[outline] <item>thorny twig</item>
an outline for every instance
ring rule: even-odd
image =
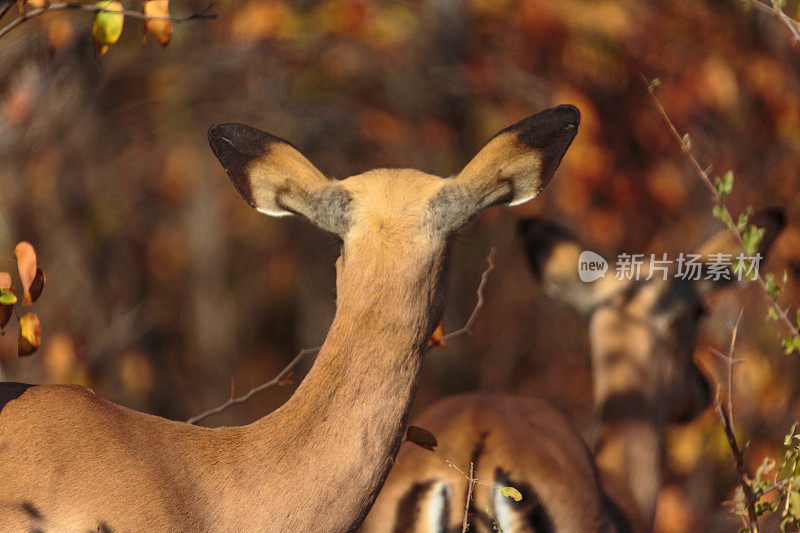
[[[217,407],[210,409],[187,420],[187,423],[194,424],[212,415],[221,413],[230,407],[247,401],[254,395],[273,386],[280,384],[289,374],[296,365],[307,355],[316,354],[322,347],[306,348],[299,352],[291,362],[272,379],[252,389],[242,396],[232,398]],[[493,247],[486,258],[488,265],[482,274],[480,282],[476,291],[477,301],[469,317],[463,327],[448,334],[439,339],[435,344],[428,346],[428,351],[445,341],[464,334],[471,334],[471,329],[484,303],[484,291],[489,275],[495,268],[494,259],[497,250]]]
[[[210,409],[187,420],[187,423],[194,424],[212,415],[220,413],[234,405],[242,403],[248,400],[257,393],[279,384],[306,355],[314,354],[318,352],[320,347],[302,349],[289,364],[272,379],[252,389],[242,396],[237,397],[233,397],[224,403],[214,408]]]
[[[18,26],[29,20],[51,11],[64,10],[76,10],[92,12],[104,12],[117,14],[121,14],[126,17],[145,21],[150,20],[161,20],[170,22],[174,24],[179,24],[201,19],[215,19],[218,15],[207,12],[213,7],[213,3],[202,10],[182,18],[178,18],[154,16],[145,15],[139,12],[125,9],[122,10],[110,9],[94,4],[86,4],[70,2],[54,2],[43,7],[31,9],[22,13],[22,14],[0,30],[0,38]]]
[[[470,461],[469,475],[468,479],[469,483],[465,506],[462,527],[462,533],[466,533],[468,526],[468,517],[470,504],[475,483],[474,472],[474,463]]]
[[[649,94],[667,127],[679,144],[704,184],[709,191],[713,201],[725,214],[729,220],[735,220],[713,184],[708,170],[702,167],[681,136],[656,94],[653,86],[642,73],[641,77]],[[792,322],[787,309],[782,309],[778,302],[777,297],[773,296],[767,289],[767,284],[760,272],[756,272],[755,280],[759,282],[769,303],[769,307],[773,309],[779,318],[793,335],[800,337],[800,328]],[[735,235],[742,249],[746,249],[741,233],[735,227],[730,229]]]
[[[739,484],[742,490],[748,518],[746,526],[751,533],[758,533],[759,529],[756,511],[756,501],[744,462],[743,452],[736,439],[733,421],[732,389],[734,365],[738,362],[734,357],[735,342],[742,314],[741,314],[732,328],[731,340],[728,354],[724,355],[715,350],[716,355],[721,356],[727,365],[728,373],[727,410],[722,404],[718,389],[715,405],[735,463],[739,480]]]

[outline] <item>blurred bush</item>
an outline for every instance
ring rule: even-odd
[[[515,236],[515,219],[538,212],[573,229],[591,248],[604,253],[689,251],[720,227],[711,217],[709,199],[650,103],[639,74],[661,79],[659,95],[680,129],[689,132],[703,162],[738,176],[732,207],[783,205],[790,223],[767,267],[776,273],[796,265],[785,294],[798,305],[800,116],[800,49],[776,19],[743,10],[739,1],[484,0],[318,1],[241,0],[216,3],[219,19],[175,26],[170,47],[141,46],[139,25],[128,20],[121,38],[98,62],[92,57],[91,15],[54,13],[23,25],[0,41],[0,252],[23,238],[35,244],[49,283],[38,309],[45,335],[40,355],[18,361],[15,335],[0,337],[0,360],[6,379],[87,384],[109,399],[168,417],[183,419],[227,399],[232,380],[239,393],[272,377],[300,348],[320,344],[334,311],[334,270],[337,242],[301,221],[260,217],[240,200],[206,146],[205,131],[214,122],[242,121],[288,139],[330,176],[343,177],[376,167],[408,166],[445,176],[457,171],[493,133],[525,116],[557,103],[577,104],[583,116],[580,132],[547,193],[526,205],[484,213],[457,240],[445,330],[460,327],[474,305],[474,291],[490,246],[498,246],[497,269],[486,290],[487,301],[472,337],[458,338],[428,357],[417,409],[447,393],[482,388],[537,394],[567,411],[590,439],[592,414],[585,321],[542,294],[531,278]],[[720,372],[705,347],[727,343],[728,323],[746,308],[737,354],[748,362],[738,368],[736,425],[751,445],[748,455],[754,469],[765,455],[777,455],[784,433],[800,413],[797,358],[782,356],[774,323],[766,322],[758,289],[726,293],[715,300],[696,353],[710,373]],[[732,497],[735,475],[718,421],[711,412],[697,423],[669,433],[668,476],[659,513],[660,531],[729,530],[733,523],[720,502]],[[210,421],[215,424],[244,424],[278,406],[292,391],[279,387]],[[192,0],[171,6],[174,16],[206,7]]]

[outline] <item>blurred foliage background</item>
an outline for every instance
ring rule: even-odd
[[[460,236],[455,246],[445,330],[460,328],[475,303],[475,290],[490,247],[498,247],[497,268],[486,289],[487,300],[471,337],[459,337],[428,356],[415,411],[449,393],[478,389],[512,391],[546,398],[565,411],[590,440],[593,432],[586,320],[542,294],[530,274],[515,234],[516,219],[537,213],[571,228],[592,249],[612,256],[619,252],[688,252],[722,227],[711,215],[710,199],[649,101],[639,73],[662,80],[657,93],[681,131],[689,132],[701,161],[737,175],[731,207],[783,205],[790,222],[765,267],[779,275],[788,268],[787,304],[800,304],[800,202],[800,47],[776,18],[744,10],[738,1],[424,0],[243,0],[216,2],[217,19],[176,26],[168,48],[141,45],[140,22],[127,20],[122,39],[96,62],[90,39],[91,13],[52,13],[25,24],[0,40],[0,270],[13,270],[13,245],[23,238],[35,244],[49,283],[37,307],[43,327],[43,347],[32,357],[17,359],[15,334],[0,336],[0,364],[5,380],[85,384],[113,402],[182,420],[228,399],[232,381],[238,394],[272,377],[302,348],[321,344],[333,314],[336,240],[298,219],[269,219],[250,210],[233,189],[207,145],[205,133],[211,123],[241,121],[292,141],[326,174],[340,178],[376,167],[407,166],[442,175],[456,173],[495,132],[525,116],[562,102],[577,105],[582,113],[581,129],[548,191],[532,203],[484,212]],[[745,309],[736,354],[748,362],[737,367],[735,415],[752,471],[765,455],[779,457],[783,434],[800,415],[798,357],[782,355],[776,323],[766,321],[762,291],[755,287],[714,297],[695,354],[710,376],[721,374],[722,365],[709,356],[708,346],[726,347],[731,323]],[[668,431],[667,475],[658,509],[658,532],[729,530],[737,525],[722,502],[732,497],[736,474],[716,415],[710,411],[696,423]],[[206,421],[212,425],[248,423],[275,408],[291,394],[294,384],[269,390],[241,406]],[[171,3],[175,17],[206,7],[200,2]]]

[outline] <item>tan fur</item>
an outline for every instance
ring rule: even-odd
[[[375,170],[339,182],[327,179],[288,143],[242,124],[215,125],[208,133],[211,145],[241,195],[256,209],[275,215],[299,213],[325,229],[339,233],[343,243],[337,266],[337,311],[327,337],[311,370],[285,405],[255,423],[243,427],[207,429],[139,413],[101,399],[86,388],[62,386],[32,387],[0,408],[0,528],[1,532],[35,531],[80,532],[323,531],[350,531],[359,525],[376,496],[396,454],[417,385],[426,341],[440,318],[450,239],[454,231],[484,206],[471,190],[474,180],[481,180],[481,189],[491,196],[492,184],[484,175],[461,175],[447,180],[412,170]],[[554,153],[559,161],[577,128],[577,110],[564,108],[545,112],[535,125],[548,128],[544,133],[566,139]],[[494,150],[500,158],[530,154],[529,163],[515,171],[537,173],[538,152],[506,135],[506,143],[494,144],[480,156],[490,164]],[[536,195],[552,176],[552,172],[527,179],[526,196]],[[497,176],[494,188],[501,189],[521,176]]]
[[[406,531],[405,524],[413,524],[417,532],[460,531],[468,487],[467,479],[447,464],[446,459],[466,472],[472,460],[476,463],[476,476],[485,484],[496,485],[498,468],[508,479],[508,485],[517,485],[526,497],[516,505],[511,517],[513,525],[502,530],[508,533],[532,531],[526,517],[540,503],[556,532],[625,531],[617,523],[588,449],[580,436],[563,416],[545,402],[536,399],[499,394],[475,393],[448,397],[429,408],[413,423],[432,432],[440,443],[434,453],[409,443],[403,445],[384,487],[364,524],[363,532]],[[421,509],[415,517],[398,515],[402,499],[408,495],[414,485],[428,479],[438,479],[451,485],[452,493],[446,529],[424,527]],[[492,531],[492,525],[488,520],[487,507],[500,522],[494,499],[497,491],[479,483],[475,488],[469,531]]]
[[[540,526],[558,531],[643,531],[650,530],[661,481],[664,424],[692,419],[708,405],[709,398],[705,380],[692,359],[699,318],[700,299],[713,283],[673,283],[655,278],[648,282],[614,280],[613,273],[589,285],[578,279],[578,257],[584,248],[563,229],[548,223],[533,222],[522,229],[534,268],[547,291],[588,315],[598,432],[593,457],[568,421],[543,402],[511,396],[474,393],[447,398],[430,408],[413,423],[434,433],[440,443],[436,454],[410,444],[404,445],[382,491],[364,525],[364,532],[416,531],[439,532],[458,530],[463,519],[468,481],[446,463],[446,458],[464,471],[472,460],[483,483],[498,484],[497,471],[502,471],[510,484],[523,484],[531,501],[511,504],[483,485],[477,485],[471,518],[471,531],[492,531],[487,508],[505,533],[522,533],[535,530],[530,515],[538,502],[549,523]],[[452,487],[447,519],[432,528],[425,515],[429,507],[426,493],[415,508],[404,505],[420,483],[434,479]],[[762,253],[770,246],[783,223],[768,222]],[[717,235],[709,243],[730,243]],[[711,254],[714,249],[707,243],[702,249]],[[501,509],[512,510],[503,518]]]

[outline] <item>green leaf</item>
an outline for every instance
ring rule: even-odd
[[[779,318],[779,316],[777,312],[774,307],[770,306],[768,309],[767,316],[769,319],[777,321]]]
[[[796,428],[797,428],[797,422],[795,422],[791,428],[789,433],[786,436],[784,440],[784,446],[788,446],[791,442],[793,436],[794,436]]]
[[[747,227],[747,228],[742,235],[742,239],[745,247],[745,251],[751,256],[753,256],[757,253],[759,245],[766,231],[764,228],[759,228],[753,225]],[[741,216],[739,221],[741,224]]]
[[[507,498],[510,498],[517,502],[522,500],[522,495],[516,488],[509,486],[505,486],[500,488],[501,494]]]
[[[732,171],[728,171],[722,178],[718,177],[715,178],[715,185],[716,191],[721,200],[725,198],[732,191],[734,179]]]
[[[798,309],[796,318],[796,322],[800,327],[800,309]]]
[[[775,281],[773,273],[767,273],[765,277],[765,290],[769,295],[773,299],[777,299],[782,291]]]
[[[793,518],[796,520],[800,519],[800,493],[794,491],[790,491],[788,496],[789,500],[789,511]]]
[[[688,133],[687,133],[683,135],[682,142],[684,151],[688,151],[691,150],[692,144],[691,138],[690,137]]]
[[[739,216],[737,222],[737,229],[740,233],[746,229],[748,222],[753,210],[752,206],[748,206]]]
[[[800,354],[800,337],[793,335],[789,335],[783,339],[782,343],[785,354],[790,354],[795,351],[798,351]]]
[[[655,90],[661,83],[659,79],[657,78],[653,78],[649,83],[649,87],[651,90]]]
[[[4,291],[0,290],[0,304],[7,305],[12,305],[17,303],[17,297],[10,291]]]
[[[723,223],[727,227],[730,229],[734,229],[733,223],[729,215],[725,209],[719,205],[715,205],[712,210],[713,215]]]

